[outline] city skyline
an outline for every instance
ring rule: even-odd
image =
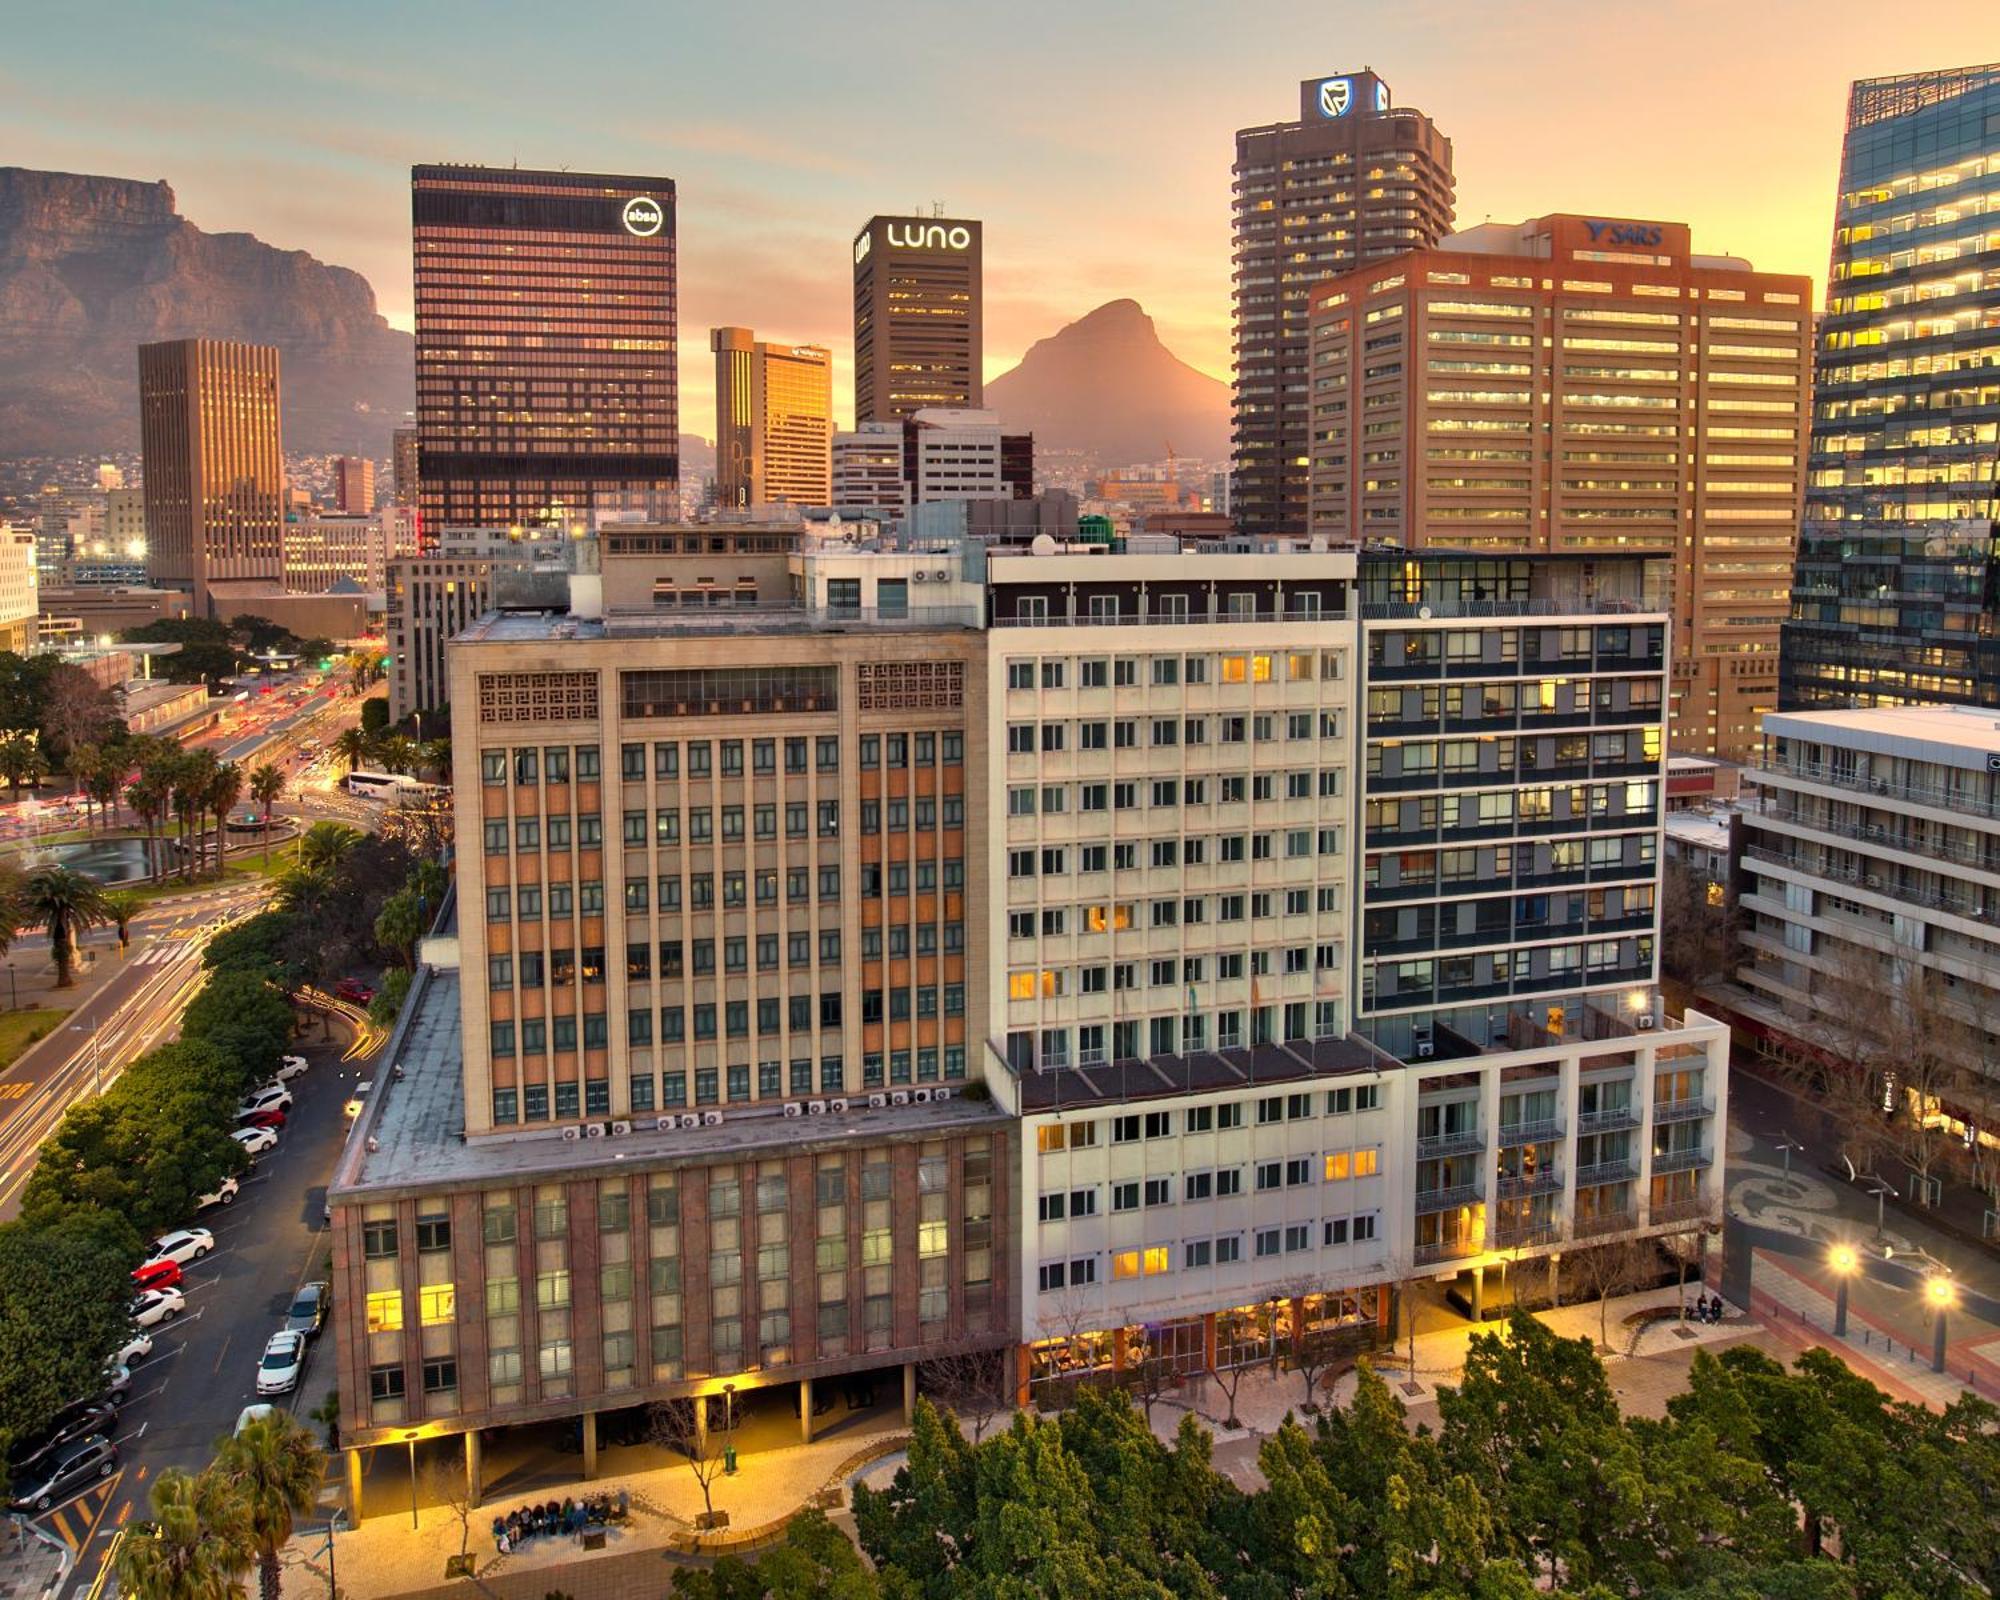
[[[482,7],[474,30],[456,5],[401,17],[373,4],[352,7],[344,34],[369,52],[358,58],[292,50],[283,22],[205,6],[167,18],[133,10],[89,55],[86,94],[73,14],[19,18],[7,69],[10,158],[27,165],[170,181],[187,215],[209,230],[242,230],[366,274],[394,325],[412,325],[406,186],[411,163],[440,160],[668,173],[681,191],[684,327],[742,324],[834,347],[840,416],[852,391],[848,252],[867,216],[941,205],[987,222],[985,377],[1010,368],[1031,344],[1111,298],[1138,298],[1183,360],[1229,378],[1229,167],[1234,130],[1291,117],[1300,77],[1374,67],[1403,99],[1432,114],[1457,149],[1460,224],[1517,220],[1561,208],[1690,223],[1711,246],[1824,285],[1842,119],[1850,80],[1982,58],[1974,4],[1946,4],[1910,18],[1889,52],[1875,31],[1838,25],[1859,6],[1778,5],[1730,21],[1740,45],[1723,60],[1683,48],[1718,11],[1705,3],[1622,17],[1561,3],[1500,23],[1465,5],[1438,3],[1390,16],[1267,6],[1271,24],[1208,40],[1195,7],[1154,7],[1144,27],[1062,13],[961,54],[976,25],[949,17],[911,38],[782,8],[662,21],[638,8],[610,7],[574,22],[574,50],[540,54],[521,11]],[[540,93],[500,97],[438,85],[419,68],[450,49],[465,84],[502,81],[532,65]],[[849,98],[835,120],[814,113],[815,93],[851,65],[855,82],[898,80],[879,111]],[[684,408],[697,427],[713,410],[707,361],[683,362]],[[735,78],[700,65],[733,56],[756,64],[762,96],[747,103]],[[579,125],[572,110],[583,94],[605,113]],[[1117,116],[1078,117],[1096,96]]]

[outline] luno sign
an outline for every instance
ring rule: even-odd
[[[899,223],[892,221],[886,225],[886,242],[888,246],[900,248],[966,250],[972,241],[969,229],[962,225]]]

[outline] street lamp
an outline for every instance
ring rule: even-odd
[[[1791,1157],[1795,1151],[1803,1153],[1805,1146],[1787,1137],[1776,1141],[1775,1146],[1782,1154],[1785,1175],[1788,1177]]]
[[[95,1087],[95,1094],[101,1097],[103,1090],[101,1063],[101,1035],[81,1024],[73,1024],[70,1031],[88,1035],[91,1044]]]
[[[1933,1372],[1943,1373],[1945,1369],[1947,1326],[1947,1311],[1955,1301],[1955,1290],[1948,1277],[1941,1272],[1928,1276],[1925,1285],[1925,1296],[1934,1313],[1935,1323],[1932,1368]]]
[[[413,1430],[405,1433],[404,1437],[409,1451],[410,1487],[411,1515],[413,1532],[418,1528],[417,1477],[416,1472],[415,1445],[422,1433],[418,1430]]]
[[[1844,1338],[1847,1333],[1849,1291],[1850,1278],[1859,1268],[1859,1254],[1849,1245],[1835,1245],[1827,1256],[1828,1267],[1838,1276],[1833,1334],[1836,1338]]]
[[[735,1451],[733,1439],[733,1397],[735,1385],[731,1383],[724,1383],[722,1391],[725,1398],[725,1474],[733,1475],[735,1468]]]

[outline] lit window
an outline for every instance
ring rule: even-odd
[[[1036,981],[1034,973],[1030,972],[1011,973],[1009,980],[1009,994],[1011,999],[1018,1000],[1034,999]]]
[[[396,1289],[369,1293],[366,1302],[366,1326],[369,1333],[399,1331],[403,1326],[401,1295]]]
[[[1325,1157],[1325,1178],[1328,1182],[1346,1180],[1350,1175],[1350,1153],[1345,1151],[1329,1152]]]
[[[423,1326],[450,1325],[455,1318],[455,1285],[450,1283],[430,1285],[420,1287],[420,1315]]]
[[[1114,1281],[1134,1278],[1140,1276],[1141,1266],[1141,1252],[1136,1250],[1114,1252],[1112,1259],[1112,1274]]]
[[[1169,1249],[1165,1246],[1148,1247],[1143,1253],[1144,1263],[1144,1274],[1148,1276],[1163,1274],[1169,1270]]]
[[[1378,1173],[1379,1150],[1371,1148],[1355,1151],[1354,1156],[1354,1174],[1357,1178],[1373,1176]]]

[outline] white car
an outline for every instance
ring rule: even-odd
[[[218,1205],[229,1206],[233,1203],[239,1192],[240,1187],[239,1180],[233,1176],[225,1176],[214,1191],[197,1197],[195,1204],[198,1211]]]
[[[233,1430],[233,1435],[241,1435],[251,1423],[265,1419],[276,1414],[278,1409],[275,1405],[256,1403],[243,1408],[240,1412]]]
[[[121,1365],[128,1368],[150,1354],[154,1347],[154,1340],[152,1335],[143,1331],[137,1331],[111,1355],[108,1365]]]
[[[309,1064],[304,1057],[296,1055],[285,1055],[280,1058],[280,1063],[274,1075],[274,1081],[281,1084],[306,1072]]]
[[[300,1378],[306,1355],[306,1340],[302,1334],[282,1330],[270,1337],[259,1363],[256,1390],[259,1395],[287,1393],[295,1388]]]
[[[288,1111],[293,1103],[293,1096],[282,1084],[272,1083],[263,1086],[251,1093],[235,1110],[238,1118],[266,1111]]]
[[[157,1288],[143,1291],[135,1298],[130,1307],[131,1320],[140,1328],[149,1328],[170,1320],[185,1309],[185,1297],[178,1288]]]
[[[240,1144],[249,1155],[254,1156],[275,1147],[278,1141],[276,1131],[260,1126],[235,1129],[229,1136]]]
[[[170,1260],[183,1265],[202,1257],[214,1249],[214,1235],[207,1228],[188,1228],[176,1230],[160,1236],[153,1241],[146,1258],[147,1263],[163,1260]]]

